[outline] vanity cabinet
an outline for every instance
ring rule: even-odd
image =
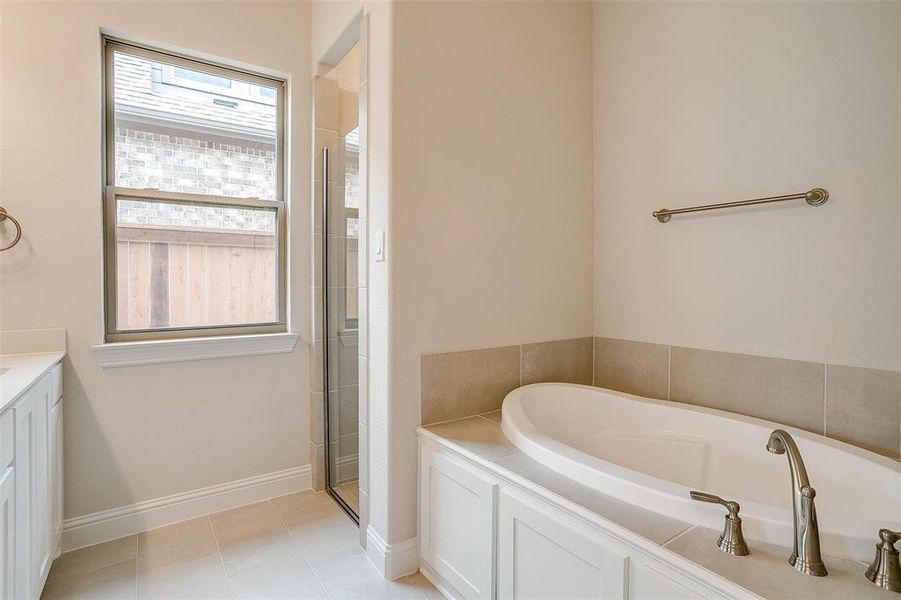
[[[51,524],[50,535],[50,548],[54,559],[60,555],[62,547],[61,543],[63,518],[63,409],[61,398],[57,398],[54,402],[49,414],[49,426],[50,494],[51,502],[49,519]]]
[[[18,397],[0,415],[0,597],[27,600],[39,598],[54,558],[58,555],[62,520],[62,458],[61,385],[53,385],[53,377],[60,378],[60,365],[56,364]]]
[[[599,516],[590,519],[554,494],[518,477],[511,478],[489,461],[475,459],[420,434],[420,514],[421,570],[448,598],[555,600],[585,598],[611,600],[669,600],[710,598],[754,598],[758,597]]]
[[[15,543],[15,468],[9,465],[0,468],[0,598],[14,598]]]

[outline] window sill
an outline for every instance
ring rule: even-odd
[[[277,333],[271,334],[229,336],[109,343],[93,346],[92,351],[99,365],[106,368],[179,362],[282,353],[288,353],[293,350],[299,336],[295,333]]]

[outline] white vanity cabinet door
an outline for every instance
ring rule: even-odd
[[[14,598],[15,572],[15,489],[15,467],[0,468],[0,599]]]
[[[55,559],[61,552],[61,539],[63,515],[63,404],[60,399],[50,408],[49,423],[50,497],[51,519],[51,539],[50,544],[51,558]]]
[[[42,377],[17,403],[14,409],[15,418],[16,526],[16,538],[15,597],[24,599],[37,598],[49,571],[51,561],[49,516],[50,512],[47,409],[50,392],[50,374]]]
[[[549,507],[537,505],[507,490],[501,490],[498,515],[498,597],[504,599],[600,599],[609,600],[625,598],[628,557],[612,539],[608,545],[600,532],[575,526]]]
[[[421,559],[438,575],[453,587],[455,592],[465,598],[494,599],[494,521],[497,484],[463,462],[445,454],[439,454],[425,444],[421,448],[421,528]]]
[[[54,557],[52,544],[53,532],[53,512],[51,496],[51,453],[49,411],[53,400],[51,395],[52,383],[51,373],[47,373],[36,383],[34,390],[37,395],[36,418],[37,427],[35,472],[37,492],[36,545],[35,561],[37,572],[36,589],[41,590],[47,578]]]
[[[15,562],[15,598],[29,599],[37,594],[32,591],[36,580],[34,564],[36,512],[37,496],[37,484],[33,466],[37,463],[36,451],[37,429],[36,401],[37,397],[32,391],[28,392],[19,400],[14,409],[15,421],[15,453],[16,495],[15,530],[16,543]]]

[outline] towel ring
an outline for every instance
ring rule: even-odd
[[[8,219],[12,221],[16,228],[16,235],[12,242],[6,246],[0,248],[0,252],[8,250],[17,244],[21,240],[22,229],[18,220],[8,213],[6,209],[0,206],[0,222]]]

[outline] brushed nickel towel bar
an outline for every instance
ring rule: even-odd
[[[0,222],[9,219],[14,225],[16,229],[16,233],[15,237],[11,243],[3,247],[0,247],[0,252],[8,250],[17,244],[21,240],[22,229],[17,219],[10,215],[4,207],[0,206]]]
[[[818,206],[824,204],[829,198],[828,190],[821,188],[813,188],[807,192],[731,202],[698,206],[673,209],[661,208],[651,214],[661,223],[669,222],[672,215],[753,205],[804,199],[810,206]]]

